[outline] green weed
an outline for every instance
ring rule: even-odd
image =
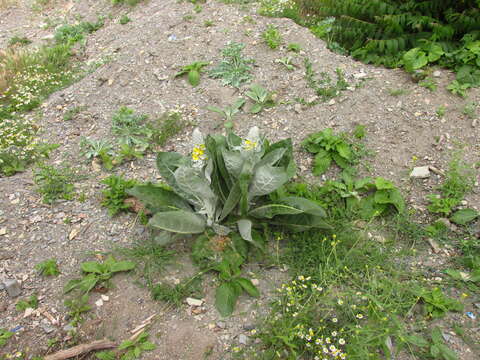
[[[262,37],[267,45],[272,49],[276,49],[280,46],[282,42],[282,38],[278,28],[273,25],[269,24],[271,25],[268,25],[266,30],[262,33]]]
[[[133,340],[125,340],[119,345],[117,349],[124,352],[120,358],[122,360],[129,360],[139,358],[144,351],[151,351],[155,349],[156,345],[149,341],[148,342],[149,334],[144,331]]]
[[[111,217],[123,211],[127,211],[131,209],[132,204],[124,202],[129,195],[127,194],[127,190],[132,188],[138,183],[134,180],[126,180],[119,176],[112,175],[102,181],[103,184],[107,185],[107,189],[102,190],[103,197],[101,205],[107,207],[109,213]]]
[[[60,199],[71,200],[75,197],[75,188],[73,182],[78,179],[78,174],[68,166],[55,167],[50,165],[40,164],[34,175],[34,181],[37,186],[37,190],[42,196],[43,203],[51,204],[55,201]]]
[[[416,288],[414,291],[417,296],[422,299],[425,304],[425,310],[428,317],[436,318],[443,317],[447,312],[452,311],[456,311],[458,312],[463,310],[463,305],[456,300],[445,296],[439,287],[429,290],[422,288]]]
[[[276,59],[275,62],[276,63],[282,64],[287,70],[292,71],[296,68],[292,62],[292,58],[288,57],[283,57],[285,58]]]
[[[446,107],[443,105],[442,105],[438,107],[436,111],[436,115],[440,118],[441,118],[445,115],[446,111]]]
[[[405,89],[401,89],[402,88],[398,89],[389,89],[389,93],[390,95],[395,97],[398,96],[409,94],[410,91]]]
[[[14,334],[13,332],[8,331],[5,329],[0,328],[0,347],[2,347],[6,345],[8,341]]]
[[[20,46],[24,46],[28,45],[32,43],[33,42],[26,37],[13,36],[8,42],[8,46],[16,46],[16,45]]]
[[[131,22],[131,20],[128,16],[128,15],[125,14],[120,17],[119,22],[122,25],[124,25],[130,22]]]
[[[151,138],[153,142],[160,146],[164,146],[169,140],[178,134],[188,125],[186,121],[183,120],[181,115],[179,112],[171,111],[172,112],[167,112],[161,116],[159,118],[148,123],[149,128],[152,133],[152,137]]]
[[[250,88],[245,94],[249,98],[254,101],[254,104],[250,110],[251,113],[256,114],[267,108],[274,107],[275,103],[273,99],[273,93],[269,92],[258,84],[253,84]]]
[[[59,44],[67,44],[71,45],[77,42],[85,40],[85,34],[89,34],[94,32],[101,28],[104,24],[104,20],[100,17],[96,23],[86,22],[81,22],[76,25],[70,25],[66,24],[61,26],[56,29],[54,36],[55,41]]]
[[[86,110],[87,107],[85,106],[74,106],[74,107],[68,110],[67,111],[64,115],[63,118],[64,121],[69,121],[73,120],[76,116],[77,115]]]
[[[181,76],[187,74],[188,80],[189,83],[194,87],[198,86],[200,82],[200,74],[202,71],[203,67],[204,67],[210,64],[209,62],[204,62],[198,61],[182,67],[181,71],[176,73],[175,77]]]
[[[52,258],[39,263],[35,266],[35,269],[38,270],[41,275],[48,276],[57,276],[61,273],[58,267],[56,259]]]
[[[201,279],[198,275],[193,277],[184,279],[180,283],[175,285],[171,285],[166,283],[161,283],[153,285],[150,288],[153,300],[162,301],[166,303],[171,304],[179,308],[187,297],[201,297],[200,284],[201,286]]]
[[[238,98],[233,104],[223,109],[216,107],[212,106],[208,106],[207,109],[218,113],[224,117],[225,121],[225,128],[230,129],[232,129],[234,124],[233,123],[233,119],[236,114],[240,112],[241,107],[245,104],[245,100],[241,98]]]
[[[427,77],[422,81],[419,82],[419,85],[428,89],[433,92],[436,91],[437,87],[437,85],[435,81],[431,78]]]
[[[251,71],[252,69],[250,64],[255,63],[253,59],[244,58],[241,53],[245,46],[243,43],[228,43],[226,47],[222,51],[222,61],[215,67],[208,72],[212,78],[221,78],[223,85],[230,85],[235,87],[239,87],[245,83],[250,82],[252,78]]]
[[[466,116],[471,119],[473,119],[476,117],[476,113],[477,105],[475,102],[470,102],[465,105],[462,110],[462,114]]]
[[[204,22],[204,26],[207,27],[211,27],[215,26],[215,22],[214,24],[213,20],[205,20]]]
[[[100,284],[104,284],[109,285],[109,280],[115,273],[129,271],[135,268],[135,263],[128,261],[117,261],[112,256],[108,256],[106,260],[102,263],[92,261],[81,263],[81,269],[83,273],[83,277],[78,279],[72,279],[64,286],[64,292],[67,293],[77,288],[80,292],[85,294],[89,292],[96,286]]]
[[[16,303],[15,307],[17,311],[23,312],[24,311],[28,308],[37,309],[39,304],[38,299],[36,295],[32,295],[26,300],[20,300]]]
[[[298,43],[289,43],[287,46],[287,51],[298,53],[300,52],[302,48],[301,47]]]
[[[64,304],[68,310],[68,314],[71,326],[76,326],[83,321],[83,314],[91,310],[91,306],[89,304],[89,298],[88,294],[85,294],[80,297],[77,297],[70,299],[65,300]]]
[[[332,79],[328,74],[324,72],[320,73],[320,79],[317,79],[317,73],[312,69],[312,64],[308,58],[304,58],[305,72],[305,78],[309,87],[315,91],[316,95],[321,97],[322,101],[326,101],[339,95],[342,91],[347,89],[348,85],[341,70],[342,69],[336,69],[337,80],[335,84],[332,83]]]

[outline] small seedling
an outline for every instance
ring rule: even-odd
[[[273,93],[269,92],[265,89],[259,85],[254,84],[249,88],[251,89],[244,94],[255,102],[255,103],[249,111],[254,114],[261,112],[263,109],[271,107],[275,105],[275,103],[272,98]]]
[[[60,273],[56,260],[52,258],[39,263],[35,267],[36,271],[37,269],[41,275],[48,276],[58,276]]]
[[[276,26],[269,24],[271,25],[268,25],[266,30],[262,33],[262,37],[267,45],[272,49],[277,49],[280,45],[282,41],[282,39],[281,35],[279,31]]]
[[[390,89],[389,91],[390,95],[395,97],[398,96],[405,95],[409,93],[409,90],[403,89]]]
[[[200,82],[200,74],[203,70],[203,66],[204,67],[210,64],[209,62],[203,62],[199,61],[183,67],[181,71],[175,74],[175,77],[181,76],[187,74],[188,78],[188,82],[194,87],[198,86]]]
[[[109,280],[115,273],[120,272],[129,271],[135,268],[135,263],[128,261],[117,261],[112,256],[108,256],[106,260],[102,263],[92,261],[81,263],[81,269],[84,274],[82,278],[70,280],[64,287],[64,292],[67,293],[75,289],[79,290],[83,293],[88,293],[96,286],[102,283],[108,283]]]
[[[469,102],[464,106],[462,110],[462,114],[466,116],[471,119],[474,119],[476,116],[476,110],[477,106],[476,103],[472,102]]]
[[[356,125],[353,131],[353,136],[358,139],[360,140],[364,138],[366,134],[366,126],[364,125]]]
[[[292,58],[290,57],[283,57],[285,58],[276,59],[275,62],[276,63],[282,64],[284,66],[289,70],[292,71],[296,68],[295,67],[292,62]]]
[[[205,20],[204,22],[204,26],[206,27],[210,27],[215,26],[215,23],[211,20]]]
[[[437,85],[433,79],[428,77],[422,81],[419,82],[419,85],[428,89],[433,92],[436,91],[437,87]]]
[[[156,144],[160,146],[164,146],[167,142],[170,139],[181,132],[188,124],[187,122],[182,119],[181,113],[173,111],[165,113],[157,119],[153,121],[151,121],[148,125],[152,133],[152,141]]]
[[[15,307],[17,311],[23,312],[24,311],[28,308],[35,309],[37,309],[39,304],[38,299],[36,295],[32,295],[26,300],[20,300],[16,303]]]
[[[108,157],[111,162],[111,157],[114,153],[113,152],[111,143],[107,140],[102,140],[104,139],[99,140],[91,139],[83,137],[80,142],[80,146],[81,150],[80,154],[88,159],[100,158],[102,161]]]
[[[126,340],[121,343],[118,348],[119,351],[126,351],[122,355],[120,359],[123,360],[130,360],[134,359],[139,358],[144,351],[150,351],[155,349],[156,345],[152,342],[148,341],[149,335],[148,333],[144,331],[133,340]]]
[[[194,12],[197,13],[201,13],[203,9],[201,5],[197,4],[196,4],[193,9]]]
[[[121,106],[118,111],[113,114],[111,132],[118,137],[119,143],[127,145],[138,151],[143,152],[150,146],[149,140],[152,136],[152,132],[145,123],[148,119],[148,116],[143,114],[136,114],[133,109]]]
[[[467,90],[473,86],[469,83],[461,83],[456,80],[453,80],[447,87],[447,88],[452,94],[457,95],[464,98],[467,97]]]
[[[64,115],[63,118],[64,121],[70,121],[75,118],[76,114],[77,115],[86,109],[86,106],[76,106],[68,110],[67,111]]]
[[[153,300],[162,301],[166,303],[171,304],[179,308],[187,297],[198,297],[200,294],[200,290],[201,278],[196,275],[194,277],[185,279],[178,284],[172,286],[172,285],[166,283],[162,283],[156,284],[150,288]]]
[[[75,326],[82,322],[82,314],[91,310],[91,306],[89,304],[89,298],[88,294],[85,294],[80,297],[65,300],[64,304],[69,310],[68,315],[70,319],[70,325]]]
[[[10,338],[15,334],[12,332],[8,331],[5,329],[0,328],[0,347],[2,347],[6,345],[8,341],[9,337]]]
[[[222,115],[225,119],[225,127],[228,128],[232,128],[233,126],[233,119],[235,115],[239,112],[240,112],[241,107],[245,104],[245,100],[241,98],[238,98],[232,105],[228,106],[224,109],[212,106],[208,106],[207,109],[218,113]]]
[[[130,22],[132,20],[127,16],[129,15],[124,14],[124,16],[123,14],[119,20],[119,23],[122,25],[124,25]]]
[[[436,113],[439,118],[441,118],[445,115],[446,111],[446,107],[443,105],[442,105],[437,108]]]
[[[44,164],[40,164],[34,175],[34,181],[37,186],[37,190],[42,196],[43,203],[50,204],[59,199],[69,200],[73,199],[75,192],[75,188],[72,182],[76,177],[76,175],[71,168],[64,166],[58,168]]]
[[[328,74],[324,72],[320,73],[320,77],[321,78],[317,79],[317,74],[313,69],[311,61],[306,57],[304,61],[305,69],[305,78],[309,87],[315,91],[316,95],[320,96],[324,102],[339,95],[341,91],[348,89],[348,84],[341,69],[337,68],[336,71],[337,80],[335,84],[332,84],[332,80]]]
[[[454,360],[458,360],[457,354],[453,351],[445,344],[444,339],[442,332],[439,327],[436,326],[432,331],[431,334],[432,345],[430,347],[430,355],[435,359]]]
[[[131,208],[131,204],[125,203],[125,199],[129,196],[126,191],[127,190],[134,187],[138,183],[134,180],[126,180],[121,177],[114,175],[112,175],[102,181],[103,184],[107,185],[107,189],[102,191],[103,199],[100,205],[107,207],[109,213],[111,217],[122,211],[127,211]]]
[[[301,46],[297,43],[289,43],[287,46],[287,51],[298,53],[301,51]]]

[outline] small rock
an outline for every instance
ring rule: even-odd
[[[50,40],[54,38],[54,34],[49,34],[44,36],[43,35],[42,40]]]
[[[99,307],[103,306],[103,300],[101,299],[97,299],[99,300],[95,301],[96,306]]]
[[[335,99],[331,99],[328,103],[328,105],[332,106],[333,105],[336,103]]]
[[[4,287],[10,297],[16,297],[20,295],[22,291],[20,284],[16,279],[7,279],[3,281],[3,283]]]
[[[302,111],[302,107],[301,104],[295,104],[294,106],[294,110],[296,113],[300,113]]]
[[[6,227],[2,227],[1,229],[0,227],[0,236],[8,234],[7,233],[7,229]]]
[[[439,77],[441,76],[441,72],[437,70],[438,71],[435,71],[433,72],[433,76],[438,78]]]
[[[49,320],[43,319],[40,324],[40,326],[44,331],[44,332],[48,334],[53,332],[54,330],[55,332],[55,327],[51,326],[51,324],[47,321]]]
[[[427,239],[427,240],[431,247],[434,253],[439,253],[441,250],[440,245],[434,240],[430,238]]]
[[[245,324],[242,326],[243,330],[248,331],[250,331],[256,328],[257,327],[253,324]]]
[[[254,286],[258,286],[259,284],[260,283],[258,279],[251,279],[251,281]]]
[[[202,305],[203,304],[203,300],[196,299],[188,297],[186,300],[187,304],[191,306],[197,306],[197,307]]]
[[[226,323],[222,321],[218,321],[216,324],[217,327],[222,329],[226,329]]]
[[[109,301],[109,296],[105,295],[102,294],[101,297],[103,301]]]
[[[66,333],[67,332],[75,330],[75,327],[73,325],[69,324],[68,324],[64,326],[63,329]]]
[[[427,178],[431,175],[430,174],[429,166],[422,166],[420,167],[415,167],[410,174],[410,177],[413,178]]]
[[[353,74],[353,77],[357,79],[365,78],[368,75],[364,72],[358,72],[360,73]]]
[[[246,335],[242,334],[240,334],[238,338],[239,343],[243,345],[247,345],[248,339],[248,337]]]
[[[473,119],[471,125],[474,129],[477,125],[478,121],[478,120],[479,119]]]

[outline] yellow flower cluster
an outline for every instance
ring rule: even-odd
[[[192,151],[192,160],[196,162],[202,161],[206,160],[207,156],[206,158],[205,149],[206,149],[204,144],[200,144],[195,146]]]
[[[246,150],[251,151],[249,150],[254,150],[257,146],[257,142],[246,139],[242,141],[244,142],[243,143],[242,147]]]

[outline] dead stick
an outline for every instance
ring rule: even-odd
[[[98,340],[90,343],[78,345],[73,347],[69,349],[59,351],[51,355],[45,356],[43,360],[63,360],[67,359],[86,353],[96,350],[110,349],[116,347],[116,344],[105,339],[103,340]]]

